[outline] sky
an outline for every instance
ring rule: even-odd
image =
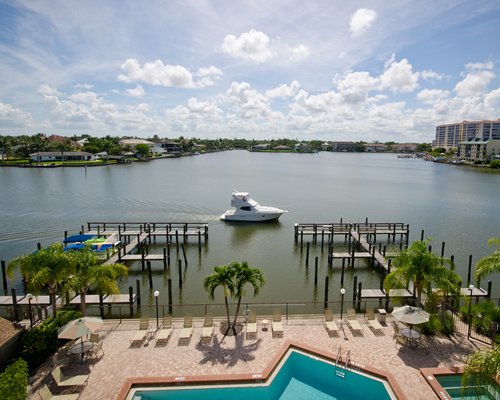
[[[500,2],[496,0],[400,0],[396,1],[294,0],[211,1],[207,0],[162,1],[96,0],[0,0],[0,135],[45,134],[72,135],[152,137],[279,139],[338,141],[429,142],[434,138],[436,125],[464,121],[500,118]]]

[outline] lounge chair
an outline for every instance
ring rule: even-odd
[[[131,345],[139,345],[139,347],[146,338],[148,334],[149,322],[149,318],[141,318],[139,325],[139,329],[131,340]]]
[[[180,335],[178,344],[188,344],[192,335],[193,329],[193,317],[191,314],[187,314],[186,316],[185,314],[183,328]]]
[[[369,326],[374,332],[379,333],[383,333],[383,327],[380,323],[375,317],[374,309],[372,308],[368,308],[365,315],[366,317],[367,322]]]
[[[81,386],[85,385],[89,376],[88,374],[84,375],[65,376],[59,366],[56,366],[54,370],[53,369],[51,373],[55,381],[59,387],[77,386]]]
[[[170,315],[166,315],[168,316],[164,316],[162,328],[160,329],[156,338],[157,342],[155,343],[159,344],[162,343],[166,343],[171,335],[172,331],[172,316]]]
[[[281,317],[281,309],[278,308],[273,310],[272,329],[272,333],[273,337],[282,337],[284,332],[283,333],[283,329]]]
[[[337,325],[333,319],[333,314],[331,309],[328,308],[324,310],[324,325],[330,337],[334,336],[338,336],[339,332],[339,329]]]
[[[254,310],[249,310],[248,321],[247,319],[246,335],[246,339],[249,339],[256,338],[257,334],[257,330],[256,311]]]
[[[42,388],[37,391],[37,393],[41,399],[42,400],[76,400],[79,398],[79,394],[74,394],[56,395],[52,394],[52,393],[47,385],[43,385]]]
[[[354,334],[362,334],[362,329],[361,324],[357,321],[356,316],[355,310],[353,309],[348,309],[347,312],[347,321],[350,328]]]
[[[204,325],[203,325],[201,337],[200,341],[203,342],[210,342],[214,332],[214,325],[213,316],[209,314],[208,313],[205,317]]]

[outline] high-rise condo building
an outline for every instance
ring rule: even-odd
[[[440,125],[436,127],[436,136],[432,143],[433,147],[443,147],[447,149],[458,148],[460,143],[469,141],[473,139],[478,139],[482,141],[500,140],[500,119],[495,120],[471,121],[464,121],[460,123]]]

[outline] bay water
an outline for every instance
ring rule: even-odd
[[[334,153],[300,154],[256,153],[244,151],[229,151],[196,156],[156,160],[151,162],[99,167],[38,169],[24,168],[0,168],[0,259],[8,261],[18,255],[35,251],[37,241],[45,246],[55,241],[62,241],[65,230],[75,235],[87,221],[206,222],[209,226],[209,240],[199,253],[196,239],[192,239],[186,249],[188,265],[183,267],[183,288],[179,289],[176,267],[169,272],[173,282],[174,304],[211,303],[201,283],[212,272],[214,266],[242,260],[263,270],[267,282],[256,300],[267,303],[323,301],[325,275],[330,277],[330,300],[339,300],[341,261],[335,261],[332,271],[328,269],[326,248],[321,252],[320,242],[311,248],[309,267],[305,266],[305,254],[294,241],[294,223],[359,222],[402,222],[410,224],[410,242],[420,239],[421,230],[429,237],[434,251],[440,254],[442,241],[446,242],[445,256],[453,255],[465,285],[469,255],[473,254],[473,262],[495,250],[487,245],[488,238],[500,235],[500,174],[490,170],[428,162],[417,159],[398,158],[395,154]],[[229,207],[233,189],[247,192],[260,203],[289,210],[275,223],[242,224],[222,222],[218,218]],[[347,297],[352,296],[354,275],[367,288],[379,288],[380,274],[359,259],[353,269],[347,269],[344,282]],[[128,278],[120,283],[123,294],[140,279],[141,293],[151,294],[146,273],[142,272],[140,263],[132,263]],[[166,283],[168,276],[161,262],[153,262],[154,290],[160,290],[160,304],[167,303]],[[494,298],[500,294],[500,277],[492,275]],[[314,259],[317,255],[319,261],[318,284],[314,286]],[[22,293],[19,275],[8,283]],[[252,301],[252,291],[249,287],[244,300]],[[160,253],[164,244],[158,243],[152,251]],[[216,301],[222,302],[222,290],[216,293]]]

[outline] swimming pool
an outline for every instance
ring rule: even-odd
[[[192,400],[196,399],[213,400],[227,400],[231,399],[246,400],[297,400],[301,399],[318,400],[346,400],[350,399],[383,400],[396,399],[388,383],[383,380],[357,371],[349,370],[336,366],[332,363],[296,350],[290,350],[282,360],[272,377],[267,383],[257,384],[214,386],[180,386],[165,388],[139,388],[131,390],[127,398],[129,400]]]
[[[500,399],[500,391],[497,385],[487,385],[476,388],[471,387],[463,388],[461,382],[462,374],[455,374],[453,375],[436,375],[435,378],[446,392],[452,400],[495,400]]]

